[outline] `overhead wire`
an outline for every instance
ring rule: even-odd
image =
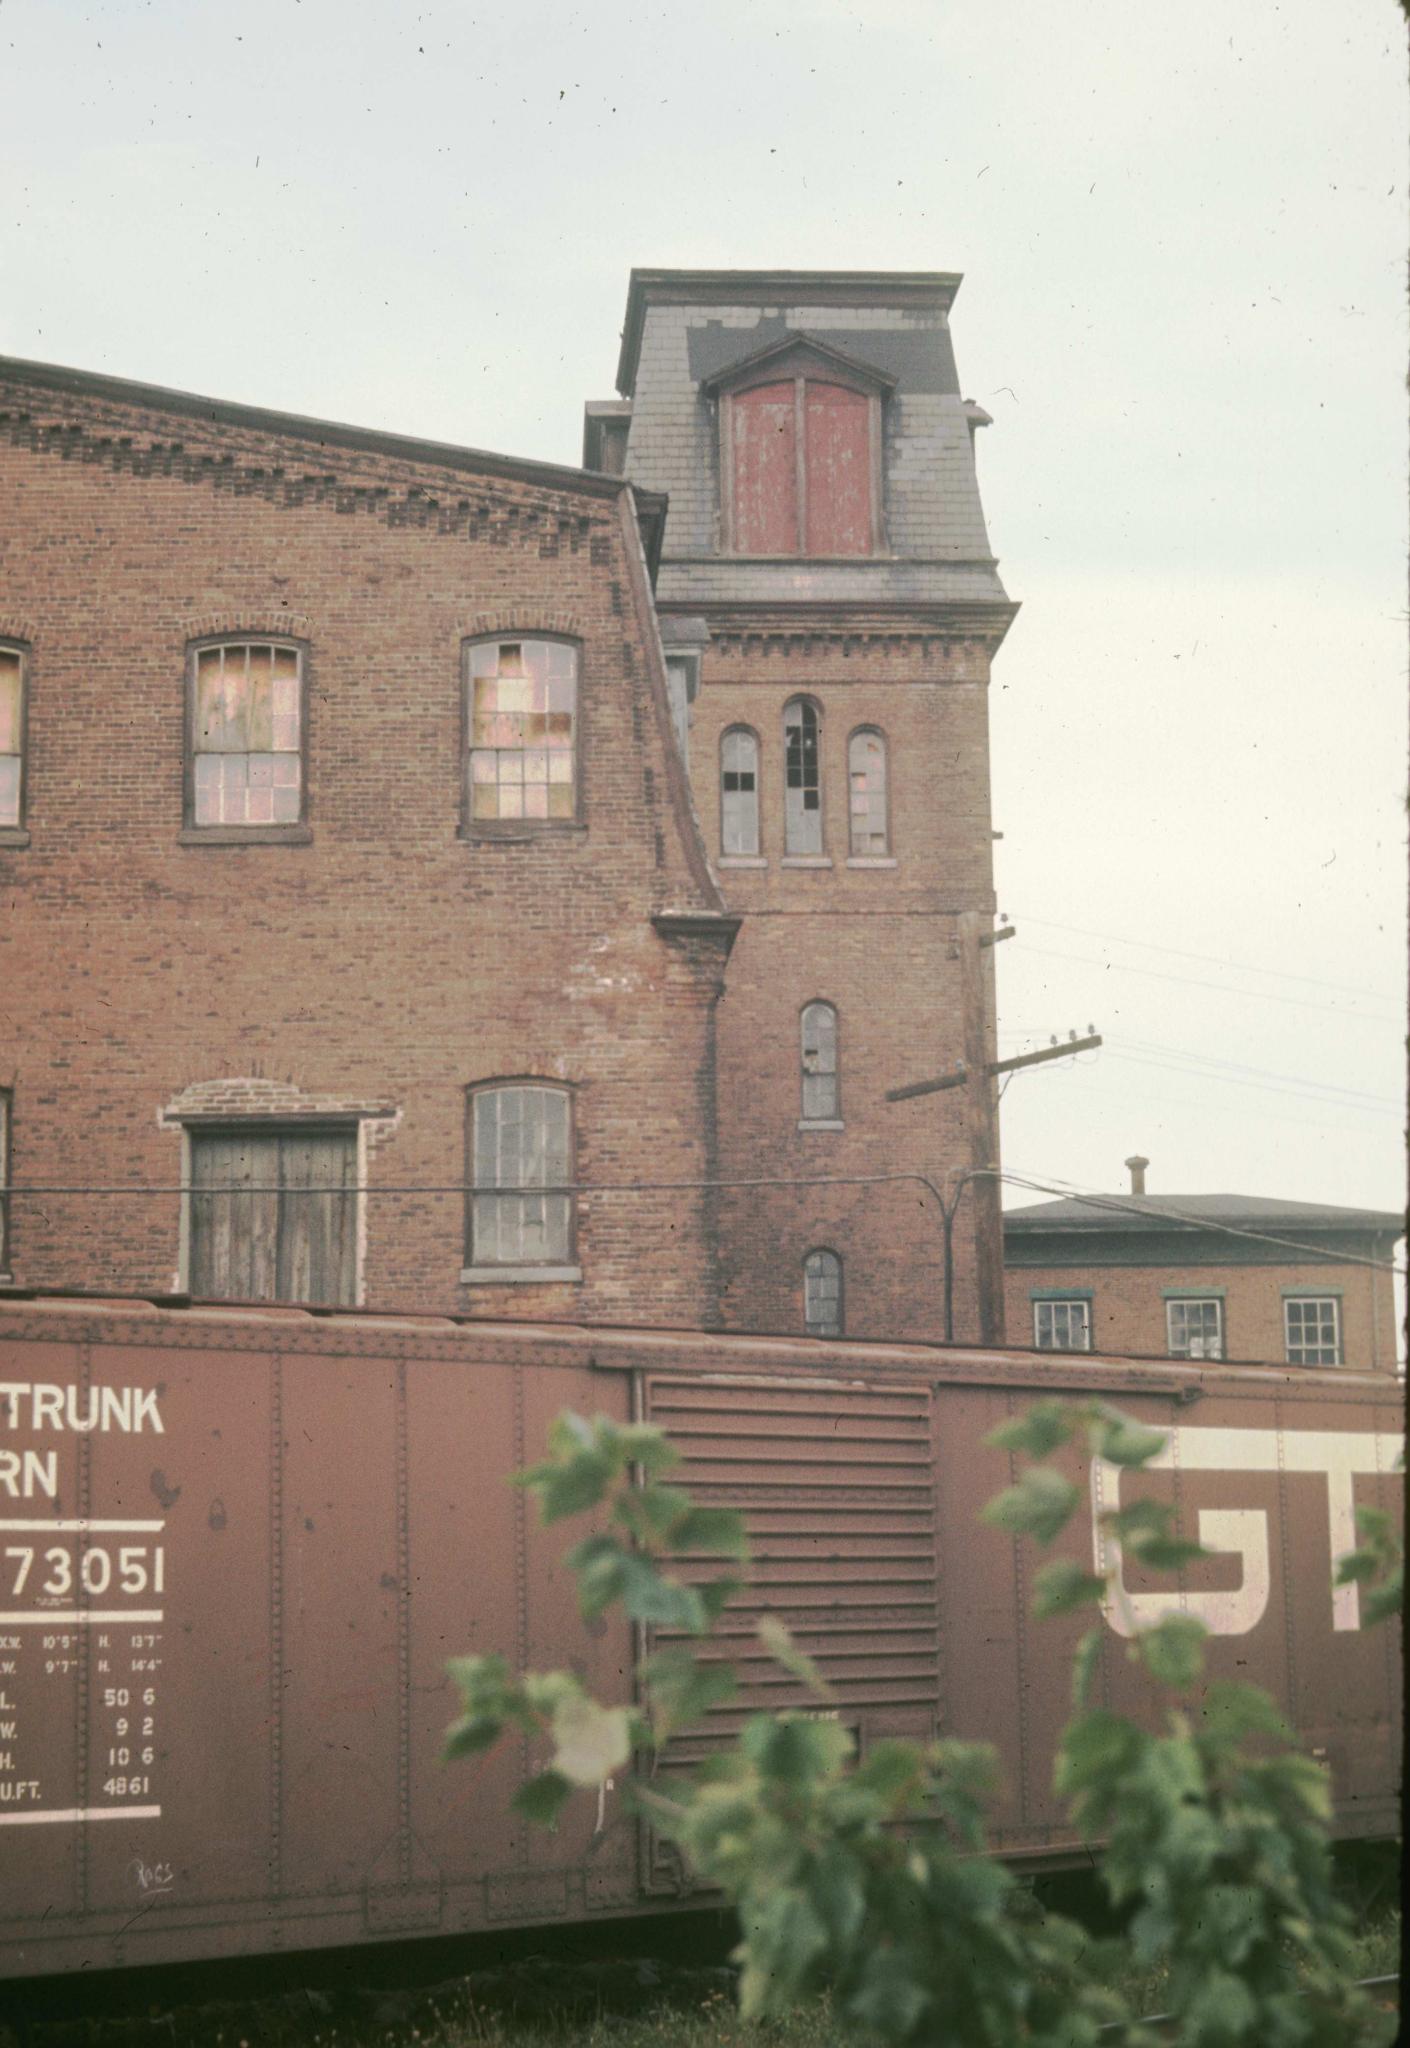
[[[1264,967],[1251,963],[1159,944],[1151,941],[1097,931],[1023,914],[1023,921],[1042,928],[1088,937],[1102,942],[1132,947],[1239,971],[1299,982],[1340,992],[1361,995],[1394,1005],[1399,999],[1394,994],[1324,978]]]

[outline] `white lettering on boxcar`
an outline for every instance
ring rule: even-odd
[[[67,1430],[82,1434],[94,1432],[137,1434],[149,1428],[155,1433],[165,1433],[156,1390],[132,1386],[92,1388],[84,1397],[75,1385],[0,1381],[0,1415],[11,1430],[22,1428]]]
[[[58,1498],[58,1476],[57,1453],[26,1450],[22,1452],[0,1451],[0,1485],[10,1498],[33,1498],[42,1496],[52,1500]]]
[[[1119,1541],[1102,1527],[1101,1516],[1120,1505],[1121,1467],[1096,1458],[1090,1471],[1093,1551],[1097,1572],[1114,1571],[1118,1593],[1103,1604],[1106,1621],[1123,1637],[1152,1626],[1169,1612],[1184,1612],[1197,1617],[1216,1635],[1248,1634],[1264,1616],[1272,1592],[1268,1516],[1262,1509],[1199,1509],[1197,1539],[1209,1550],[1241,1557],[1242,1583],[1234,1591],[1127,1592],[1121,1582],[1122,1555]],[[1366,1433],[1181,1427],[1171,1430],[1164,1448],[1144,1469],[1232,1473],[1310,1473],[1325,1476],[1330,1547],[1333,1563],[1357,1545],[1353,1478],[1388,1473],[1404,1444],[1403,1436]],[[1359,1588],[1353,1584],[1329,1587],[1334,1631],[1354,1631],[1360,1628]]]

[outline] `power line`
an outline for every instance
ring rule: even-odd
[[[532,1197],[746,1189],[770,1187],[863,1186],[906,1182],[925,1187],[944,1211],[947,1199],[938,1183],[923,1172],[905,1170],[882,1174],[827,1176],[776,1176],[597,1183],[568,1182],[506,1188],[476,1188],[465,1183],[307,1186],[291,1189],[272,1184],[213,1187],[121,1185],[107,1186],[11,1185],[10,1195],[148,1196],[153,1198],[276,1193],[291,1195],[428,1195]],[[1164,1205],[1158,1210],[1137,1208],[1131,1199],[1091,1193],[1072,1183],[992,1168],[969,1168],[962,1179],[988,1178],[1048,1195],[1078,1198],[1096,1207],[1128,1216],[1138,1214],[1232,1237],[1255,1240],[1300,1252],[1321,1263],[1351,1264],[1402,1273],[1392,1262],[1303,1243],[1174,1210]]]
[[[1393,1004],[1399,999],[1390,993],[1283,970],[1276,970],[1241,961],[1230,960],[1184,949],[1160,945],[1154,942],[1104,933],[1029,916],[1025,921],[1040,927],[1088,937],[1104,942],[1129,946],[1212,965],[1294,981],[1341,992],[1362,995]]]
[[[1350,1006],[1330,1005],[1273,992],[1239,989],[1193,977],[1066,953],[1059,950],[1032,946],[1020,939],[1020,950],[1026,953],[1076,962],[1106,972],[1116,972],[1204,988],[1243,1000],[1251,999],[1316,1010],[1396,1028],[1397,1019],[1375,1016]]]
[[[1328,1092],[1316,1092],[1316,1084],[1311,1088],[1279,1086],[1273,1082],[1244,1077],[1233,1073],[1202,1073],[1168,1060],[1151,1057],[1137,1051],[1124,1051],[1113,1047],[1113,1057],[1129,1063],[1185,1075],[1201,1082],[1216,1082],[1250,1088],[1377,1116],[1384,1110],[1396,1110],[1399,1106],[1392,1098],[1370,1097],[1358,1100],[1351,1098],[1360,1091],[1337,1091],[1329,1084]]]

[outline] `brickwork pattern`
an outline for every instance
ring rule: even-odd
[[[722,969],[718,943],[662,936],[653,913],[719,911],[673,779],[659,650],[643,629],[619,498],[426,465],[0,382],[0,482],[8,512],[0,547],[8,611],[30,643],[28,849],[0,850],[6,1024],[0,1074],[15,1096],[13,1175],[20,1184],[124,1187],[130,1196],[15,1195],[13,1271],[25,1284],[163,1290],[178,1281],[179,1198],[165,1193],[180,1177],[172,1115],[349,1107],[385,1121],[368,1153],[365,1303],[445,1312],[700,1325],[716,1314],[703,1193],[584,1196],[577,1214],[583,1284],[462,1286],[465,1087],[490,1077],[539,1076],[573,1084],[579,1176],[599,1183],[702,1179],[712,1172],[713,1015]],[[307,642],[309,845],[181,845],[186,642],[198,633],[277,629]],[[460,828],[461,638],[537,626],[580,638],[582,826],[523,840],[466,841]]]
[[[1226,1358],[1243,1362],[1285,1363],[1283,1289],[1334,1294],[1341,1298],[1343,1353],[1347,1367],[1365,1371],[1393,1371],[1396,1352],[1394,1303],[1390,1273],[1359,1265],[1312,1262],[1301,1264],[1165,1266],[1056,1266],[1015,1269],[1006,1274],[1007,1333],[1011,1346],[1033,1344],[1032,1292],[1091,1288],[1093,1347],[1106,1353],[1156,1357],[1168,1355],[1164,1290],[1177,1290],[1193,1298],[1223,1294]]]

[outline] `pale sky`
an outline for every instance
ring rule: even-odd
[[[1176,10],[1115,0],[705,0],[705,4],[397,4],[397,0],[0,0],[0,351],[244,401],[555,461],[580,460],[581,401],[611,393],[630,266],[952,269],[966,273],[952,319],[963,388],[995,415],[978,448],[991,539],[1021,614],[995,664],[993,735],[999,895],[1020,936],[999,950],[1001,1051],[1097,1024],[1104,1050],[1018,1077],[1004,1099],[1005,1166],[1088,1188],[1122,1188],[1127,1153],[1149,1154],[1151,1192],[1230,1191],[1399,1209],[1403,1202],[1406,700],[1405,33],[1395,0],[1195,0]]]

